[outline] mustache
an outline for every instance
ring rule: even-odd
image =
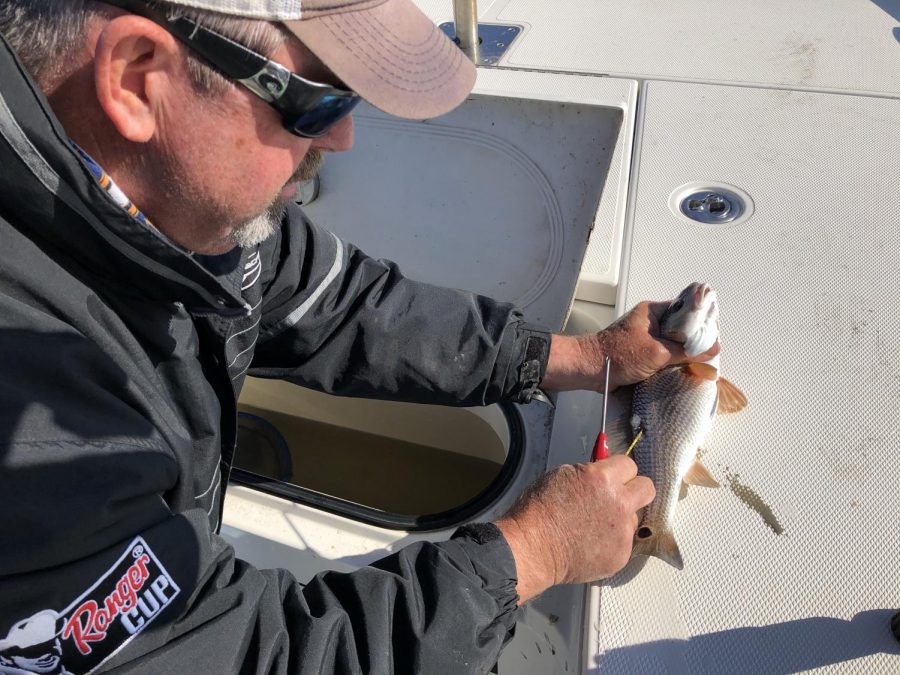
[[[300,182],[312,179],[318,172],[325,161],[325,157],[322,151],[315,149],[310,149],[303,158],[294,173],[289,180],[288,184],[296,182]]]

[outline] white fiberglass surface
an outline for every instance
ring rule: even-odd
[[[677,509],[674,530],[686,566],[679,572],[657,559],[639,559],[623,574],[591,590],[586,672],[716,674],[817,672],[900,673],[900,647],[890,633],[889,618],[900,606],[900,500],[896,494],[900,478],[900,319],[897,311],[900,241],[895,215],[900,213],[900,102],[882,99],[654,82],[648,85],[629,253],[620,309],[646,298],[670,297],[692,280],[708,281],[719,293],[723,372],[750,400],[743,412],[718,417],[704,446],[703,462],[724,487],[718,489],[692,488]],[[701,180],[722,181],[747,191],[756,208],[751,219],[736,225],[691,224],[669,210],[668,196],[681,185]]]
[[[623,109],[614,106],[477,95],[443,118],[421,122],[396,120],[367,107],[356,115],[356,142],[352,154],[330,157],[322,170],[319,197],[304,208],[312,220],[373,255],[396,261],[407,277],[480,293],[521,306],[529,320],[559,330],[565,320],[603,191],[620,187],[606,183],[624,117]]]
[[[513,68],[599,73],[617,76],[758,85],[802,89],[875,92],[896,97],[900,92],[900,73],[896,67],[900,41],[900,0],[842,0],[836,3],[819,0],[755,0],[695,0],[678,3],[660,3],[653,0],[555,0],[498,0],[482,13],[482,21],[521,25],[526,28],[512,45],[500,65]],[[443,3],[448,14],[450,2]]]

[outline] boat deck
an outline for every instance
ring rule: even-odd
[[[720,296],[724,374],[748,394],[749,406],[741,413],[716,419],[703,460],[724,486],[717,490],[693,488],[679,506],[675,528],[686,566],[680,573],[655,558],[637,560],[616,578],[584,590],[554,589],[528,605],[515,641],[499,663],[499,673],[805,673],[900,673],[900,647],[889,632],[888,619],[900,606],[900,314],[897,303],[900,264],[900,0],[698,0],[663,4],[655,0],[500,0],[480,3],[481,22],[520,24],[524,29],[498,66],[480,69],[476,93],[586,103],[581,91],[619,101],[624,115],[611,172],[585,256],[577,295],[596,317],[611,317],[643,299],[671,297],[692,280],[709,281]],[[256,564],[290,566],[302,577],[325,568],[352,569],[418,537],[444,538],[449,532],[410,535],[375,529],[232,487],[223,533]],[[559,395],[548,464],[585,460],[600,402],[596,394],[570,393]],[[711,225],[686,220],[670,202],[688,185],[729,187],[746,196],[751,216],[734,223]],[[450,0],[416,0],[436,23],[452,20]],[[311,552],[308,563],[300,563],[299,550]]]

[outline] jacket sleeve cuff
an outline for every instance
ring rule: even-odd
[[[526,403],[530,402],[546,372],[550,350],[551,332],[538,326],[518,322],[507,327],[513,333],[505,369],[498,373],[502,378],[501,386],[503,399],[519,403]]]
[[[515,561],[508,543],[499,528],[492,523],[478,523],[460,527],[451,538],[469,558],[475,574],[482,580],[484,590],[496,600],[498,608],[498,621],[507,628],[508,640],[513,636],[519,597],[516,591],[517,577]]]

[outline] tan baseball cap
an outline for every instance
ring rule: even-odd
[[[424,119],[444,114],[459,105],[473,88],[476,74],[474,65],[411,0],[168,0],[169,4],[188,6],[235,15],[281,22],[291,31],[348,86],[373,105],[390,114],[411,119]]]

